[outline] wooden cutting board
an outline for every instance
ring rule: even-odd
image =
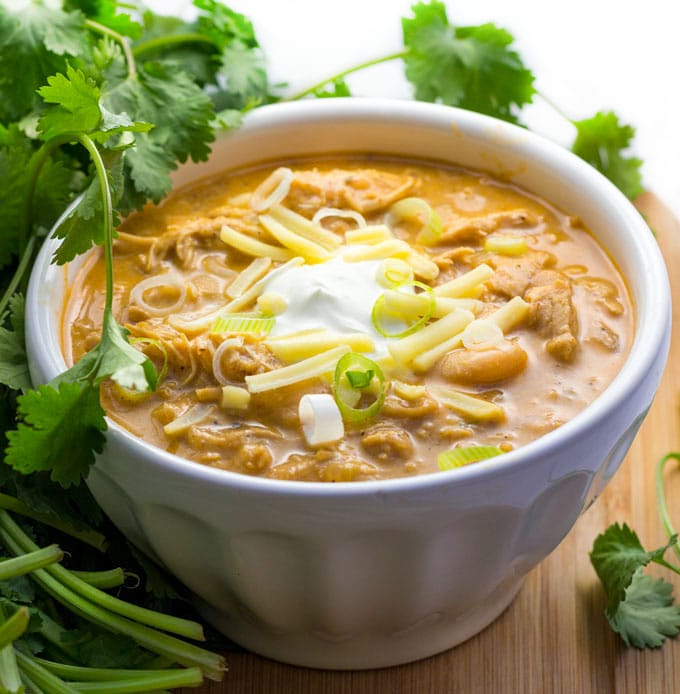
[[[656,233],[668,265],[674,300],[671,355],[658,395],[622,467],[599,500],[589,509],[554,553],[528,576],[524,586],[511,607],[482,633],[450,651],[413,664],[381,670],[350,672],[318,671],[284,665],[247,653],[226,653],[229,669],[222,683],[211,683],[196,691],[202,694],[421,694],[666,694],[680,692],[680,639],[668,642],[656,651],[627,649],[609,628],[604,617],[604,594],[588,558],[594,538],[612,522],[625,522],[635,529],[644,545],[652,548],[664,544],[666,540],[657,514],[654,481],[654,464],[666,452],[680,449],[680,278],[680,224],[651,193],[641,197],[638,204]],[[680,528],[680,470],[668,472],[669,505]],[[675,581],[676,593],[680,593],[680,585]]]

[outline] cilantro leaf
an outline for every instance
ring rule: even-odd
[[[230,130],[239,128],[243,121],[243,112],[239,109],[225,109],[216,113],[213,125],[216,129]]]
[[[62,636],[61,642],[66,648],[75,650],[80,665],[93,668],[133,668],[143,666],[149,658],[148,652],[144,650],[132,639],[124,635],[112,633],[99,628],[95,624],[83,623],[80,628],[67,631]]]
[[[639,158],[624,155],[630,146],[636,130],[632,126],[621,124],[615,112],[599,112],[591,118],[573,122],[577,130],[577,135],[572,147],[572,151],[589,163],[613,182],[631,200],[644,191],[640,169],[642,162]]]
[[[89,38],[84,28],[84,16],[79,12],[66,12],[31,1],[19,12],[10,10],[3,0],[0,4],[0,122],[16,121],[31,109],[36,101],[36,91],[45,81],[48,75],[64,70],[67,56],[87,58],[90,51]]]
[[[214,44],[212,39],[204,42],[200,41],[187,43],[180,41],[175,41],[176,37],[204,32],[198,30],[196,23],[189,23],[175,17],[158,15],[146,10],[143,16],[144,20],[144,34],[135,46],[138,62],[153,61],[173,64],[175,68],[188,74],[200,85],[215,84],[216,74],[220,66],[218,59],[220,49]]]
[[[260,50],[249,46],[241,41],[237,40],[225,47],[221,55],[222,65],[220,75],[223,88],[229,95],[231,100],[230,104],[238,108],[245,108],[268,100],[268,81],[264,57]]]
[[[121,387],[143,391],[156,388],[157,374],[152,362],[146,355],[129,344],[126,339],[127,331],[117,323],[110,312],[105,311],[100,342],[80,359],[75,365],[52,380],[50,384],[54,389],[65,383],[89,383],[96,388],[106,379],[114,379]]]
[[[141,33],[143,27],[128,14],[119,12],[119,8],[123,6],[130,7],[112,0],[67,0],[65,4],[66,8],[71,10],[75,9],[79,10],[88,17],[122,35],[137,38]]]
[[[608,610],[613,613],[624,598],[626,591],[638,569],[662,557],[665,552],[675,541],[674,536],[665,547],[649,552],[644,549],[636,533],[625,524],[613,524],[595,539],[590,557],[595,570],[603,585],[608,596]]]
[[[19,294],[15,294],[10,300],[10,316],[11,330],[0,325],[0,383],[16,390],[23,390],[31,388],[31,384],[25,348],[24,335],[24,298]],[[4,322],[0,317],[0,323]]]
[[[102,94],[101,105],[113,113],[127,113],[132,120],[154,123],[153,131],[136,134],[136,146],[126,152],[125,184],[121,207],[124,212],[140,207],[150,198],[157,203],[171,188],[169,172],[190,157],[195,161],[205,160],[210,152],[208,144],[215,138],[211,123],[214,117],[212,102],[200,87],[185,73],[160,62],[147,62],[139,71],[137,79],[127,79],[113,86]]]
[[[407,51],[404,57],[406,78],[415,86],[415,97],[420,100],[443,103],[468,109],[517,123],[515,109],[531,102],[535,91],[533,84],[534,76],[525,66],[520,57],[511,47],[514,39],[510,33],[490,23],[475,27],[455,27],[449,23],[445,5],[437,0],[427,3],[420,2],[413,6],[413,17],[402,19],[403,40]]]
[[[667,545],[652,551],[645,551],[636,533],[626,525],[613,524],[595,540],[591,554],[591,561],[607,593],[608,603],[605,613],[613,630],[620,634],[626,644],[640,648],[660,646],[667,636],[676,636],[680,631],[680,606],[673,605],[672,586],[663,580],[654,580],[643,573],[644,567],[652,561],[668,566],[663,559],[663,554],[678,541],[676,535],[671,536]]]
[[[244,15],[234,11],[216,0],[194,0],[193,5],[204,12],[198,19],[198,30],[213,40],[217,47],[222,50],[235,39],[250,48],[258,47],[258,43],[255,34],[253,24]]]
[[[344,79],[336,79],[324,88],[315,89],[313,93],[316,98],[325,98],[348,97],[352,96],[348,85]]]
[[[14,431],[8,432],[7,436],[10,444],[6,454],[6,463],[25,474],[40,470],[49,470],[51,479],[66,487],[79,482],[87,473],[95,458],[93,454],[102,452],[104,446],[105,414],[99,402],[99,389],[87,382],[69,383],[61,381],[57,388],[50,385],[43,385],[18,397],[18,411],[23,420]]]
[[[47,140],[63,133],[76,132],[90,132],[96,129],[101,119],[99,105],[100,91],[94,81],[86,79],[82,71],[74,69],[68,64],[66,75],[61,72],[47,78],[48,85],[41,88],[38,92],[46,103],[57,104],[55,108],[47,109],[40,118],[38,126],[43,138]]]
[[[625,597],[613,613],[607,612],[607,617],[612,629],[620,635],[626,644],[641,648],[656,648],[661,646],[667,637],[673,637],[680,633],[680,605],[673,605],[672,585],[662,579],[655,580],[641,572],[643,568],[638,568],[634,573],[631,581],[625,592]]]
[[[38,128],[44,140],[48,140],[59,135],[71,133],[87,133],[100,142],[105,142],[114,135],[124,132],[148,132],[153,126],[149,123],[139,121],[133,122],[124,112],[116,113],[110,111],[100,103],[101,91],[93,79],[86,78],[82,71],[68,65],[66,75],[59,73],[48,78],[48,85],[41,88],[39,92],[45,102],[57,105],[45,110],[39,119]]]
[[[0,582],[0,598],[2,598],[2,604],[5,610],[8,615],[16,609],[17,606],[12,603],[29,604],[35,600],[35,590],[33,584],[27,576],[23,575],[6,580]]]
[[[33,158],[37,156],[33,142],[14,125],[13,125],[4,131],[0,125],[0,209],[2,209],[2,233],[0,237],[0,267],[8,265],[18,253],[18,242],[19,230],[23,222],[24,202],[28,185],[28,175]],[[34,203],[32,207],[32,221],[37,227],[50,228],[72,197],[77,174],[77,164],[64,156],[55,156],[45,162],[38,178],[34,194]]]
[[[102,244],[105,239],[105,220],[99,180],[95,175],[85,190],[79,202],[74,208],[60,223],[53,232],[54,237],[63,239],[62,243],[55,252],[53,261],[60,265],[68,262],[78,255],[88,250],[94,245]],[[113,205],[117,203],[122,194],[123,182],[123,158],[121,152],[105,152],[101,155],[107,166],[107,174]]]
[[[35,512],[51,519],[64,522],[78,530],[88,531],[102,523],[103,513],[86,485],[80,484],[64,489],[50,480],[48,472],[35,472],[30,475],[24,475],[7,465],[0,465],[0,489],[6,494],[15,497]],[[45,544],[49,544],[50,538],[45,536]]]

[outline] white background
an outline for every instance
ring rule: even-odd
[[[509,30],[516,37],[516,49],[537,77],[536,86],[574,120],[591,116],[598,110],[615,110],[623,121],[637,127],[633,153],[644,160],[644,182],[680,215],[680,3],[676,0],[647,0],[641,3],[628,0],[571,0],[553,3],[549,0],[446,0],[450,23],[473,24],[492,22]],[[272,82],[287,82],[289,94],[357,63],[402,49],[400,17],[410,15],[411,0],[232,0],[226,4],[251,18],[267,57]],[[404,78],[401,60],[371,69],[348,79],[354,95],[410,97],[410,87]],[[527,110],[525,120],[535,129],[567,145],[573,139],[573,129],[544,105],[537,104]],[[149,4],[164,12],[188,11],[190,2],[156,0]]]

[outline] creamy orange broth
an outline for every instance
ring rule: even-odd
[[[247,411],[222,408],[221,387],[212,371],[212,357],[221,343],[235,335],[185,332],[168,324],[176,314],[197,317],[229,303],[228,286],[254,258],[225,244],[219,237],[224,224],[271,245],[280,244],[262,227],[248,197],[277,166],[264,166],[241,172],[226,172],[175,191],[160,205],[131,216],[121,227],[116,247],[115,314],[134,336],[161,341],[162,349],[148,341],[135,343],[160,367],[166,354],[169,368],[156,393],[139,396],[108,385],[102,399],[109,416],[134,434],[162,448],[206,465],[264,477],[321,481],[342,481],[397,477],[438,471],[437,454],[457,446],[492,445],[510,451],[562,425],[599,395],[621,367],[632,340],[633,310],[624,282],[608,256],[581,222],[519,187],[481,174],[428,163],[359,156],[350,158],[286,162],[297,177],[282,204],[310,219],[321,205],[362,211],[368,225],[388,223],[393,233],[438,267],[437,278],[419,279],[434,288],[484,263],[496,270],[477,290],[477,317],[487,317],[517,295],[529,304],[527,317],[507,331],[497,353],[458,346],[423,373],[417,373],[407,364],[386,364],[387,398],[378,417],[355,426],[347,422],[342,440],[315,447],[307,445],[298,417],[298,403],[303,393],[332,393],[329,375],[251,396]],[[67,360],[75,361],[98,340],[104,293],[103,259],[95,255],[79,273],[65,311],[63,343]],[[146,277],[171,271],[181,275],[187,298],[171,316],[150,317],[129,298],[132,288]],[[245,387],[245,375],[284,366],[266,347],[268,337],[245,335],[220,364],[233,386]],[[442,218],[444,230],[437,244],[423,245],[416,242],[421,223],[394,219],[388,211],[396,199],[423,197]],[[497,405],[504,415],[492,421],[478,421],[449,407],[432,389],[438,386],[472,395]],[[206,405],[207,416],[180,433],[168,435],[163,428],[197,403]],[[484,251],[487,240],[499,236],[525,239],[527,250],[519,256]],[[355,222],[330,216],[320,223],[342,239]],[[177,302],[179,289],[147,292],[151,303],[161,307]],[[469,380],[478,360],[487,361],[481,380]],[[403,384],[425,386],[410,392]],[[514,354],[514,367],[503,351]]]

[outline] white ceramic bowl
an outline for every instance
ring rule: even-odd
[[[607,180],[569,152],[522,129],[469,112],[404,100],[327,100],[266,106],[251,113],[240,130],[216,142],[210,162],[182,167],[175,178],[178,184],[221,170],[267,159],[321,153],[366,151],[437,159],[506,176],[581,218],[594,231],[627,278],[636,309],[636,337],[627,362],[611,385],[584,411],[563,426],[519,450],[451,472],[385,481],[329,484],[259,479],[204,467],[149,446],[109,421],[106,448],[87,481],[102,507],[129,538],[183,581],[197,596],[205,617],[232,639],[250,649],[281,661],[315,667],[350,669],[387,666],[422,658],[452,647],[483,629],[510,604],[527,572],[552,551],[617,470],[653,399],[667,355],[670,327],[670,297],[665,267],[655,240],[636,210]],[[53,247],[48,241],[36,263],[28,294],[27,344],[34,382],[46,382],[66,367],[59,350],[61,309],[69,274],[48,264]]]

